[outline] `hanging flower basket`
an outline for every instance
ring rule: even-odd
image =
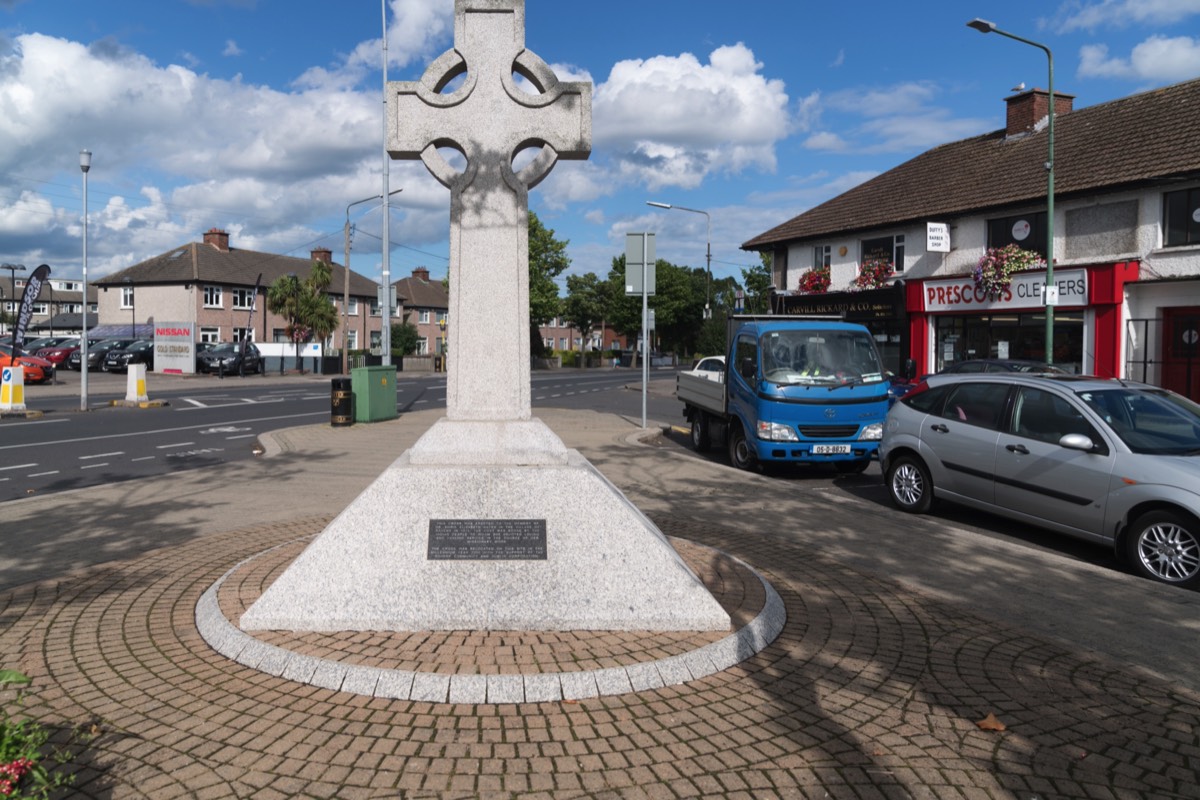
[[[894,273],[892,264],[889,260],[875,258],[862,261],[858,276],[851,282],[851,291],[879,288],[885,286]]]
[[[798,290],[801,294],[819,294],[827,292],[831,283],[830,266],[814,267],[801,275],[799,283]]]
[[[995,298],[1010,286],[1013,274],[1020,271],[1045,268],[1046,262],[1041,256],[1034,252],[1022,249],[1013,243],[1000,248],[989,248],[976,265],[973,275],[976,286],[985,291],[990,297]]]

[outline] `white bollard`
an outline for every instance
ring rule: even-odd
[[[146,364],[137,364],[128,366],[127,377],[127,387],[126,402],[135,403],[148,402],[146,386]]]
[[[23,411],[27,409],[24,400],[24,368],[17,366],[6,366],[0,369],[0,411]]]

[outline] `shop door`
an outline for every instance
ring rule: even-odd
[[[1193,400],[1200,400],[1200,307],[1163,308],[1163,386]]]

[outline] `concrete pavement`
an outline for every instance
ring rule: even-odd
[[[254,461],[6,504],[0,550],[0,667],[18,668],[35,678],[27,712],[53,726],[95,725],[96,736],[76,748],[77,797],[1200,797],[1200,666],[1197,596],[997,540],[963,537],[944,517],[911,518],[888,507],[881,487],[861,475],[808,484],[750,475],[659,445],[629,418],[548,408],[537,414],[608,476],[686,552],[737,619],[753,614],[763,598],[725,556],[740,559],[766,577],[787,607],[787,623],[776,641],[748,661],[695,682],[610,697],[494,706],[400,701],[320,688],[267,675],[218,656],[196,631],[195,608],[202,593],[233,565],[280,547],[220,602],[230,613],[256,596],[287,559],[438,417],[435,411],[345,429],[313,424],[264,437],[265,455]],[[561,670],[660,657],[679,645],[647,636],[462,633],[441,636],[361,634],[309,641],[306,645],[359,664],[412,663],[440,672],[489,667]],[[976,727],[990,713],[1006,725],[1004,732]]]

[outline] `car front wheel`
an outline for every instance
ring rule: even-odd
[[[1128,561],[1138,575],[1160,582],[1192,588],[1200,586],[1200,523],[1194,518],[1173,511],[1161,510],[1145,513],[1135,521],[1126,540]]]
[[[886,482],[889,494],[894,504],[900,509],[909,513],[925,513],[931,508],[933,496],[933,487],[927,468],[920,459],[913,456],[904,455],[896,458],[888,468]]]

